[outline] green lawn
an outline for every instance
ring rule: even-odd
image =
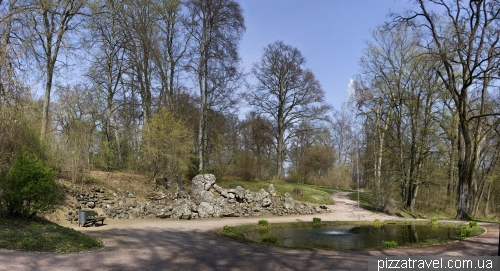
[[[103,247],[102,241],[90,236],[84,234],[70,228],[60,226],[54,223],[44,220],[39,219],[33,220],[29,220],[17,218],[13,218],[0,216],[0,248],[15,250],[29,251],[46,252],[69,253],[95,250]]]

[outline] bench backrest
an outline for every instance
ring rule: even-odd
[[[86,211],[87,217],[96,217],[97,215],[98,214],[94,211],[88,210],[90,211]]]

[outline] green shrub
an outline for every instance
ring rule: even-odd
[[[435,224],[439,221],[438,220],[437,218],[431,218],[431,224]]]
[[[257,233],[262,236],[265,235],[267,235],[269,232],[269,228],[261,228],[257,230]]]
[[[259,226],[265,227],[269,227],[269,222],[266,220],[259,220],[257,224]]]
[[[376,218],[373,223],[376,224],[381,223],[381,220],[377,218]]]
[[[398,246],[397,241],[382,241],[382,247],[385,248],[394,248]]]
[[[470,229],[471,228],[478,227],[478,225],[477,221],[470,221],[469,224]]]
[[[37,155],[30,153],[23,149],[15,158],[12,166],[8,174],[4,175],[0,180],[0,190],[2,190],[1,200],[11,215],[32,218],[38,213],[43,213],[55,210],[60,195],[55,184],[56,173],[53,169],[43,164],[39,159]]]
[[[262,239],[262,244],[267,245],[275,245],[277,242],[277,237],[272,237],[272,236],[270,237],[266,237]]]
[[[227,226],[227,225],[223,227],[223,232],[226,233],[234,233],[235,231],[234,227],[232,226]]]
[[[322,224],[321,223],[321,218],[314,217],[313,220],[313,224],[316,225]]]
[[[460,238],[469,237],[471,236],[472,232],[470,228],[467,227],[469,226],[466,226],[461,228],[456,231],[456,236]]]

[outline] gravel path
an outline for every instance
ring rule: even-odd
[[[332,213],[322,215],[248,218],[232,218],[196,220],[106,220],[105,226],[80,228],[72,223],[71,227],[102,239],[105,243],[105,248],[92,252],[72,254],[32,253],[6,250],[0,249],[0,270],[367,270],[367,257],[372,256],[406,255],[413,256],[435,255],[460,256],[492,256],[497,254],[499,229],[498,224],[479,223],[488,230],[484,235],[462,241],[420,248],[398,249],[374,251],[323,251],[293,250],[240,243],[221,237],[214,232],[225,225],[253,224],[262,218],[272,222],[312,221],[312,217],[319,217],[323,220],[358,220],[357,204],[347,198],[346,193],[333,194],[336,205],[330,206]],[[387,219],[399,219],[391,216],[360,210],[359,214],[360,220]]]

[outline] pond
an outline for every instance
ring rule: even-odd
[[[395,224],[363,225],[369,232],[358,234],[348,232],[358,224],[336,225],[328,225],[312,226],[312,223],[299,225],[291,223],[290,225],[271,226],[267,228],[254,226],[255,227],[249,227],[241,233],[246,241],[257,243],[269,243],[269,239],[275,245],[284,247],[335,250],[349,250],[378,249],[383,248],[382,243],[396,241],[397,246],[423,245],[430,244],[443,243],[458,239],[457,235],[457,231],[462,225],[456,224],[452,225],[448,224],[431,225],[430,223],[412,224]]]

